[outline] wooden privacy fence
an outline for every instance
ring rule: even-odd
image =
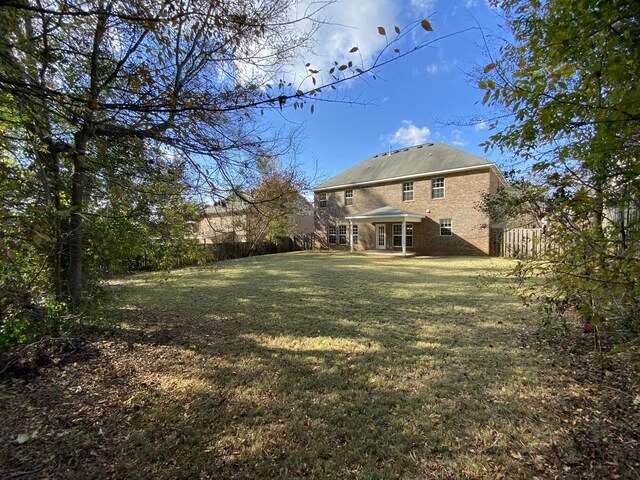
[[[549,242],[542,228],[515,228],[511,229],[492,229],[490,237],[490,254],[510,258],[518,257],[537,256],[545,252],[550,246]]]
[[[291,252],[293,251],[310,250],[313,248],[313,235],[298,235],[291,237],[280,237],[277,242],[261,242],[256,244],[248,242],[234,242],[211,244],[204,246],[210,250],[215,260],[224,260],[240,258],[249,256]]]

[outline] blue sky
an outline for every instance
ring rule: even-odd
[[[443,142],[501,164],[500,154],[496,151],[485,152],[479,145],[491,135],[484,122],[466,126],[455,124],[468,122],[472,117],[489,113],[481,104],[483,92],[478,89],[470,76],[473,70],[484,67],[489,61],[485,53],[483,35],[478,27],[482,26],[484,36],[490,40],[492,35],[502,35],[499,13],[490,8],[484,0],[341,0],[324,13],[326,19],[335,24],[322,28],[316,37],[317,47],[312,62],[314,66],[331,65],[333,59],[353,46],[358,46],[366,61],[378,53],[387,40],[377,33],[377,26],[383,26],[392,39],[395,25],[403,26],[423,18],[429,19],[434,31],[426,32],[419,27],[403,47],[438,38],[470,28],[474,29],[436,42],[380,70],[375,81],[354,81],[339,93],[366,105],[321,102],[315,105],[315,112],[289,110],[273,119],[274,123],[292,127],[301,125],[302,145],[297,158],[304,163],[309,174],[313,174],[316,163],[320,180],[332,176],[373,155],[388,150],[433,141]]]

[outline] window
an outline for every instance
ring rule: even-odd
[[[325,193],[319,193],[318,196],[318,200],[319,208],[325,208],[327,205],[327,194]]]
[[[413,182],[404,182],[403,184],[402,197],[403,201],[411,201],[414,199],[413,192],[413,186],[414,186]]]
[[[342,245],[346,245],[347,243],[347,226],[345,225],[340,225],[338,226],[339,240],[339,244]]]
[[[393,224],[393,247],[402,247],[402,224]],[[406,224],[406,247],[413,247],[413,228],[412,224]]]
[[[443,236],[451,236],[452,234],[452,223],[451,219],[441,219],[440,222],[440,235]]]
[[[346,206],[353,205],[353,190],[346,190],[345,193],[345,204]]]
[[[359,243],[358,238],[358,225],[352,225],[352,241],[354,245]]]
[[[328,226],[328,243],[331,244],[335,244],[336,242],[336,227],[332,225],[330,226]]]
[[[444,177],[441,177],[432,179],[432,198],[435,199],[440,198],[444,198],[445,194],[445,181]]]

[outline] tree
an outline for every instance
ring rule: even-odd
[[[197,204],[185,194],[190,191],[185,177],[186,161],[167,160],[161,151],[145,148],[142,141],[135,151],[130,141],[123,144],[101,142],[101,171],[93,178],[90,189],[92,193],[86,201],[85,209],[85,271],[92,272],[87,276],[89,281],[98,280],[106,274],[127,272],[141,268],[168,269],[181,265],[205,260],[205,251],[197,246],[193,238],[193,220],[198,218],[200,209]]]
[[[296,85],[284,78],[283,67],[308,46],[319,23],[313,17],[322,4],[295,17],[296,0],[228,0],[222,1],[194,0],[135,2],[128,0],[92,0],[80,3],[69,0],[55,0],[44,4],[36,0],[4,1],[0,10],[0,93],[8,106],[0,122],[11,127],[3,132],[3,149],[10,142],[17,146],[13,153],[20,164],[39,172],[40,184],[34,192],[48,218],[48,227],[53,248],[51,272],[57,298],[68,298],[76,311],[82,306],[85,241],[84,222],[86,202],[94,194],[95,178],[107,167],[99,145],[113,143],[162,150],[167,159],[178,158],[188,162],[191,172],[212,194],[238,187],[239,175],[266,145],[270,151],[278,146],[282,137],[260,121],[264,109],[301,108],[318,98],[331,100],[330,88],[358,76],[371,76],[375,69],[403,55],[394,53],[397,43],[417,27],[431,31],[429,21],[416,22],[390,39],[384,52],[369,65],[346,59],[325,72],[306,64],[307,76]],[[344,54],[357,59],[357,46]],[[386,36],[386,31],[380,26],[379,33]],[[412,49],[425,47],[428,41]]]
[[[101,169],[91,179],[84,207],[84,254],[85,290],[90,296],[96,293],[97,282],[107,275],[145,268],[163,269],[205,261],[207,252],[192,241],[192,220],[197,218],[199,207],[185,196],[184,162],[166,161],[163,154],[143,147],[142,141],[136,150],[130,141],[125,144],[98,144]],[[59,261],[51,262],[55,244],[51,236],[51,220],[55,213],[42,207],[45,196],[39,174],[31,165],[24,166],[0,152],[0,289],[0,352],[17,343],[23,343],[43,335],[57,336],[77,322],[79,317],[67,315],[64,300],[56,297],[52,282],[57,265],[67,266],[66,252],[62,250]],[[68,203],[62,189],[61,204]],[[153,158],[153,168],[148,164]]]
[[[294,220],[294,215],[301,201],[301,191],[307,184],[305,177],[299,174],[293,166],[286,167],[278,158],[263,153],[257,161],[258,176],[254,181],[254,185],[250,192],[250,196],[252,208],[247,217],[247,230],[249,240],[255,244],[264,240],[271,241],[277,241],[280,237],[291,236],[296,233],[297,226]]]
[[[551,222],[547,232],[556,248],[549,249],[543,259],[527,259],[518,266],[519,273],[545,276],[548,280],[546,296],[559,304],[575,306],[589,326],[604,326],[628,339],[640,332],[640,295],[638,263],[640,256],[640,142],[640,3],[622,0],[602,1],[565,0],[535,1],[507,0],[501,4],[514,41],[504,43],[499,53],[485,68],[478,85],[486,91],[482,101],[511,113],[508,120],[494,120],[491,126],[495,131],[485,146],[513,152],[527,167],[527,181],[537,177],[542,180],[535,201]]]

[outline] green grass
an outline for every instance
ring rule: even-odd
[[[373,258],[336,253],[306,252],[238,260],[161,275],[138,275],[113,282],[114,300],[108,317],[122,326],[96,343],[101,354],[75,366],[69,381],[48,395],[89,409],[84,413],[54,413],[34,442],[45,442],[63,464],[54,471],[67,477],[167,478],[520,478],[571,473],[548,456],[571,428],[560,421],[554,403],[580,388],[562,384],[560,376],[551,374],[551,360],[528,346],[524,331],[532,316],[510,292],[503,274],[513,263],[492,258]],[[31,431],[36,420],[24,414],[24,430]],[[34,409],[42,409],[41,400],[31,400]]]

